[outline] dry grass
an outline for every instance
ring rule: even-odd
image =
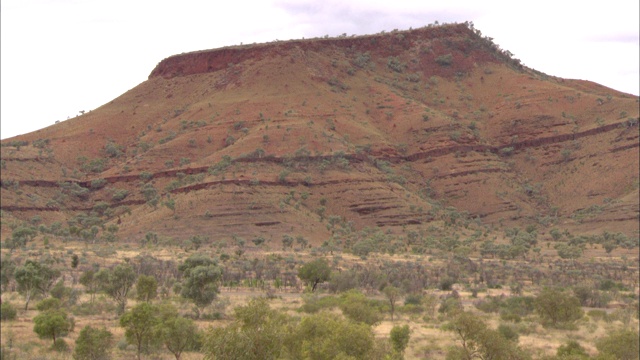
[[[521,331],[520,345],[536,356],[555,353],[557,347],[569,340],[577,340],[592,354],[596,354],[595,340],[624,325],[618,320],[607,322],[586,317],[578,323],[578,330],[572,331],[543,328],[534,316],[512,325]],[[455,334],[439,329],[447,321],[440,313],[433,319],[426,319],[423,314],[409,314],[396,312],[395,321],[391,322],[388,313],[382,322],[374,327],[375,335],[381,339],[387,338],[391,328],[395,325],[410,325],[411,337],[405,359],[444,359],[448,347],[456,344]],[[17,320],[2,323],[2,345],[10,349],[17,359],[70,359],[70,353],[57,354],[50,351],[50,341],[38,339],[34,334],[32,319],[37,313],[34,301],[26,312],[22,310],[24,298],[15,292],[5,292],[2,296],[2,301],[11,303],[19,308]],[[177,260],[187,255],[183,250],[167,248],[142,248],[128,245],[126,249],[119,249],[107,258],[100,257],[80,244],[72,242],[64,243],[54,241],[50,245],[52,252],[68,257],[67,249],[85,254],[88,264],[96,262],[106,266],[121,262],[126,258],[133,258],[142,252],[167,260]],[[75,316],[75,330],[64,339],[72,349],[80,329],[86,325],[105,327],[114,334],[113,355],[115,359],[130,359],[136,352],[131,346],[117,345],[124,341],[123,329],[119,327],[117,318],[110,311],[88,316]],[[239,287],[231,289],[223,288],[217,302],[222,305],[216,309],[226,314],[224,320],[197,320],[197,326],[204,330],[211,326],[223,326],[232,321],[233,308],[247,303],[252,297],[265,296],[265,290]],[[473,302],[488,296],[510,296],[509,289],[488,289],[478,293],[475,299],[467,289],[458,288],[465,310],[476,312],[484,318],[490,326],[495,328],[502,323],[497,314],[484,314],[475,309]],[[296,310],[303,304],[301,289],[273,290],[271,304],[273,308],[282,310],[295,317],[304,316]],[[373,255],[371,259],[390,261],[410,261],[414,255]],[[182,314],[190,314],[192,305],[174,296],[173,300]],[[347,254],[341,254],[342,266],[352,263],[362,263],[363,259]],[[165,350],[152,355],[156,359],[168,359],[173,358]],[[202,353],[185,354],[184,359],[202,359]],[[450,293],[446,291],[431,290],[430,293],[440,297]],[[89,302],[89,295],[83,294],[78,303]],[[307,260],[309,253],[297,253],[298,258]],[[638,320],[633,318],[629,326],[638,328]],[[385,299],[381,294],[370,294],[374,299]],[[126,306],[131,307],[137,303],[131,298]],[[110,303],[108,299],[99,299],[95,301]],[[71,273],[65,272],[66,277],[69,282]],[[81,290],[81,285],[68,284]],[[526,294],[536,289],[526,288]],[[19,251],[13,256],[22,256]],[[331,311],[339,313],[338,308]]]

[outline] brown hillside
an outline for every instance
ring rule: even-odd
[[[639,99],[589,82],[553,78],[522,66],[476,31],[460,24],[358,37],[303,40],[233,47],[175,55],[160,62],[146,81],[94,111],[29,134],[2,141],[2,223],[39,217],[45,225],[60,221],[71,237],[89,233],[94,225],[99,237],[107,233],[108,225],[117,225],[116,237],[123,241],[140,241],[148,231],[180,239],[201,234],[215,240],[236,236],[248,239],[262,236],[278,248],[284,235],[302,236],[316,246],[332,237],[339,242],[341,230],[376,227],[396,236],[453,224],[459,219],[486,228],[535,225],[544,231],[553,227],[579,233],[614,231],[638,237],[639,195]],[[2,240],[11,235],[10,226],[2,226]],[[152,205],[154,194],[156,188],[158,207]],[[174,209],[161,204],[173,201]]]

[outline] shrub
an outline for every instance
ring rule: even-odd
[[[102,172],[105,168],[107,164],[108,160],[103,158],[98,158],[90,160],[87,164],[87,162],[83,162],[81,165],[82,170],[86,172],[94,173],[98,173]]]
[[[363,68],[368,65],[371,59],[371,55],[367,52],[365,53],[358,53],[356,54],[356,58],[354,59],[353,64],[358,67]]]
[[[401,73],[403,72],[406,66],[407,65],[403,63],[396,57],[389,57],[387,63],[387,67],[392,70],[396,72]]]
[[[99,189],[105,186],[106,184],[106,180],[102,178],[98,178],[100,179],[95,179],[91,181],[90,186],[93,189]]]
[[[607,336],[596,341],[596,346],[601,355],[610,355],[620,360],[637,360],[639,357],[639,337],[638,332],[627,329],[623,329],[612,332]]]
[[[518,342],[519,336],[518,332],[511,326],[504,324],[500,324],[497,329],[499,334],[506,339],[511,341]]]
[[[392,343],[394,350],[399,353],[403,354],[408,344],[410,337],[410,329],[408,325],[402,326],[395,326],[391,329],[390,334],[390,339]]]
[[[505,156],[510,156],[512,155],[514,151],[514,147],[506,147],[501,149],[500,150],[500,154],[504,155]]]
[[[605,321],[609,321],[608,313],[604,310],[602,310],[594,309],[587,312],[587,315],[595,321],[601,320]]]
[[[111,348],[113,341],[113,335],[105,328],[99,329],[93,328],[87,324],[81,331],[78,338],[75,343],[76,344],[73,356],[74,360],[96,360],[109,359]]]
[[[328,309],[336,307],[340,304],[339,298],[332,296],[319,296],[315,294],[306,294],[302,296],[304,304],[298,310],[307,313],[315,313],[319,311],[324,309]]]
[[[488,296],[487,298],[474,302],[474,306],[478,309],[486,313],[497,313],[500,309],[502,302],[499,297],[494,297]]]
[[[449,66],[451,65],[453,61],[453,57],[451,53],[450,53],[448,54],[447,54],[439,56],[435,59],[436,63],[442,66]]]
[[[443,300],[440,305],[438,312],[449,315],[458,313],[462,311],[463,311],[463,306],[459,300],[455,298],[451,297],[443,299]]]
[[[42,339],[51,338],[53,341],[53,345],[55,348],[55,343],[59,337],[66,335],[68,332],[73,330],[74,320],[68,317],[67,313],[58,309],[52,309],[43,312],[33,318],[34,326],[33,331]]]
[[[3,302],[0,306],[0,320],[5,321],[10,321],[15,319],[17,315],[17,311],[15,307],[10,303],[6,302]]]
[[[144,181],[148,181],[152,179],[153,178],[153,174],[150,172],[144,171],[140,173],[140,178]]]
[[[555,289],[545,288],[534,301],[535,310],[541,318],[543,325],[556,327],[569,325],[583,316],[583,312],[578,299],[574,296]]]
[[[124,189],[118,189],[113,193],[112,198],[113,200],[118,201],[124,200],[129,194],[129,191]]]
[[[354,290],[352,290],[342,295],[341,300],[340,308],[345,316],[350,319],[357,322],[361,322],[370,325],[378,324],[382,319],[382,315],[374,303],[366,298],[364,294]]]
[[[404,303],[405,307],[407,305],[421,305],[423,300],[423,296],[420,294],[408,294],[405,298]]]
[[[69,349],[69,347],[65,340],[61,338],[57,339],[56,339],[52,345],[51,349],[57,352],[67,352]]]
[[[560,358],[580,359],[581,358],[587,359],[590,357],[586,351],[577,341],[573,340],[569,340],[568,342],[558,348],[556,355]]]
[[[104,151],[109,157],[113,158],[118,157],[123,155],[122,146],[119,145],[112,141],[108,141],[104,148]]]

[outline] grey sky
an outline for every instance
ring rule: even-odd
[[[553,76],[591,80],[612,88],[639,95],[639,5],[637,0],[610,0],[606,2],[576,1],[473,1],[349,0],[297,1],[292,0],[234,1],[183,0],[179,2],[162,0],[3,0],[0,4],[1,28],[1,137],[6,138],[39,129],[104,104],[145,80],[157,63],[170,55],[237,44],[345,34],[361,35],[427,25],[434,22],[456,22],[473,21],[476,27],[528,66]]]

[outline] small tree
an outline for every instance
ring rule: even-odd
[[[107,269],[100,270],[95,276],[100,284],[100,288],[118,304],[117,313],[120,314],[124,313],[127,301],[127,296],[136,279],[136,275],[131,265],[121,264],[111,270]]]
[[[628,329],[622,329],[612,332],[607,336],[596,341],[596,346],[601,355],[610,355],[619,360],[636,360],[639,358],[640,344],[639,336],[638,332]]]
[[[390,339],[394,350],[399,354],[403,355],[406,348],[408,344],[410,337],[410,329],[408,325],[402,326],[394,326],[391,330],[390,335]]]
[[[204,345],[205,359],[232,360],[240,359],[245,360],[279,359],[287,336],[287,331],[288,316],[276,310],[271,309],[265,298],[253,298],[247,305],[234,308],[236,321],[225,327],[211,327],[206,336]],[[292,355],[290,358],[301,358]]]
[[[378,323],[383,319],[382,315],[377,307],[372,305],[372,303],[367,299],[365,295],[355,290],[352,290],[345,293],[341,296],[341,302],[339,306],[344,315],[351,320],[364,323],[371,326]]]
[[[169,199],[163,203],[168,209],[172,210],[174,217],[176,213],[176,204],[174,199],[171,198]]]
[[[80,277],[79,282],[87,289],[85,290],[90,296],[90,302],[93,303],[94,299],[95,293],[98,287],[98,280],[95,276],[97,272],[92,269],[84,271]]]
[[[289,354],[295,359],[375,359],[376,342],[371,326],[347,320],[333,314],[320,313],[303,318],[292,332],[290,340],[287,345]],[[380,354],[380,358],[392,358],[384,356],[390,354]]]
[[[569,325],[583,316],[583,312],[578,298],[567,293],[555,289],[545,288],[534,301],[534,306],[535,310],[541,318],[544,325],[556,327],[563,325]]]
[[[156,278],[152,276],[140,275],[137,282],[136,286],[137,294],[137,299],[141,301],[150,302],[151,300],[156,298],[157,294],[157,282]]]
[[[61,308],[61,304],[60,300],[56,298],[51,297],[42,300],[36,304],[36,309],[42,312],[48,311],[51,310],[57,310]]]
[[[487,326],[478,316],[468,312],[458,312],[454,319],[443,327],[446,330],[452,331],[458,336],[461,346],[451,348],[447,355],[447,359],[504,359],[521,360],[531,358],[521,350],[515,343],[504,338],[498,331],[490,329]]]
[[[54,345],[57,338],[65,335],[73,329],[73,321],[68,317],[67,313],[60,309],[51,309],[45,311],[34,317],[33,321],[34,323],[34,331],[41,339],[52,338]]]
[[[396,302],[398,301],[402,294],[401,289],[395,287],[391,285],[387,285],[383,290],[383,292],[389,302],[390,305],[391,319],[393,323],[394,318],[395,306]]]
[[[11,303],[7,302],[3,302],[0,306],[0,320],[4,322],[5,321],[10,321],[15,320],[15,319],[17,315],[17,311],[16,309]]]
[[[175,356],[176,360],[180,360],[181,355],[184,351],[192,348],[197,344],[197,340],[199,335],[197,326],[195,324],[192,320],[178,316],[172,316],[167,319],[163,319],[156,329],[156,334],[168,350]]]
[[[15,269],[15,265],[9,255],[2,254],[0,258],[0,290],[5,291],[13,278]]]
[[[79,336],[75,342],[76,346],[73,355],[74,360],[106,360],[111,358],[111,354],[110,354],[113,341],[113,335],[105,328],[99,329],[86,325],[80,332]]]
[[[307,286],[311,286],[312,292],[316,289],[317,285],[330,279],[331,274],[331,270],[328,263],[325,259],[320,258],[309,262],[301,266],[298,272],[298,276]]]
[[[19,247],[25,246],[27,242],[33,240],[37,234],[37,230],[32,227],[21,226],[14,229],[12,233],[11,238],[7,240],[7,245],[13,250]]]
[[[60,272],[58,270],[52,269],[33,260],[26,260],[25,265],[15,268],[14,277],[18,287],[18,292],[25,297],[25,310],[27,310],[30,300],[37,295],[45,295],[51,287],[56,279],[60,276]]]
[[[122,315],[120,319],[120,326],[125,329],[125,337],[129,343],[136,345],[137,349],[137,358],[140,360],[142,351],[147,352],[155,338],[153,331],[158,322],[158,319],[155,315],[157,310],[153,305],[146,303],[140,303]]]
[[[203,308],[211,303],[216,297],[219,292],[218,283],[222,277],[222,269],[218,266],[216,261],[206,256],[196,254],[188,258],[178,268],[184,278],[180,295],[193,301],[198,308]]]

